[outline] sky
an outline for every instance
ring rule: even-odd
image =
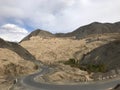
[[[32,31],[36,29],[40,29],[49,31],[53,33],[63,33],[70,32],[74,30],[83,25],[85,25],[94,22],[100,22],[105,23],[103,22],[108,22],[112,23],[120,21],[120,0],[0,0],[0,37],[6,40],[11,41],[16,41],[18,42]]]

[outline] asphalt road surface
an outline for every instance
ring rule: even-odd
[[[113,80],[103,81],[105,82],[101,81],[90,83],[86,83],[85,85],[85,83],[74,85],[59,85],[47,84],[36,82],[34,80],[35,77],[39,75],[42,75],[48,72],[49,71],[49,67],[42,67],[42,71],[38,73],[30,75],[22,79],[22,83],[29,88],[31,88],[33,90],[108,90],[106,89],[116,86],[119,82],[120,84],[120,79]]]

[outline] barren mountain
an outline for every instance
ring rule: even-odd
[[[3,39],[0,39],[0,86],[1,90],[9,90],[6,88],[10,88],[5,86],[7,85],[9,86],[8,82],[14,79],[14,78],[18,76],[27,74],[31,73],[35,71],[35,64],[33,62],[36,60],[34,56],[33,56],[26,50],[18,44],[17,43],[4,41]]]
[[[48,38],[43,38],[38,36],[34,36],[29,39],[31,40],[24,41],[23,40],[20,44],[25,48],[37,58],[37,60],[41,60],[43,62],[49,64],[47,63],[52,63],[60,61],[65,61],[70,59],[71,58],[76,58],[78,60],[83,57],[83,55],[91,51],[96,48],[109,42],[112,41],[116,40],[119,35],[120,34],[112,34],[92,35],[83,39],[79,40],[75,40],[70,38],[58,38],[54,37]]]
[[[59,33],[53,34],[47,31],[42,30],[38,29],[34,31],[23,39],[21,42],[27,40],[31,39],[29,38],[33,36],[38,36],[46,38],[51,37],[76,37],[74,38],[79,39],[89,36],[87,35],[97,34],[112,33],[120,33],[120,22],[112,23],[107,23],[93,22],[93,23],[83,26],[80,27],[72,32],[66,33]]]
[[[74,40],[67,38],[43,38],[38,36],[34,36],[29,39],[31,40],[24,41],[20,43],[24,48],[25,48],[37,58],[37,60],[41,60],[43,62],[48,64],[49,63],[53,63],[58,61],[67,60],[70,58],[72,58],[75,51],[79,50],[79,48],[85,44],[85,41],[84,40],[78,41],[79,40]]]
[[[104,68],[108,71],[113,69],[117,69],[120,68],[120,39],[115,41],[114,41],[101,46],[97,48],[96,48],[90,52],[84,55],[84,56],[80,62],[81,65],[90,66],[95,65],[93,66],[98,65],[104,65]]]
[[[28,40],[32,37],[34,36],[38,36],[44,38],[51,37],[55,36],[53,34],[47,31],[42,30],[38,29],[34,31],[24,38],[21,42],[24,41]]]
[[[84,69],[91,67],[91,69],[94,69],[102,72],[103,69],[108,70],[119,68],[119,54],[119,47],[120,45],[115,43],[117,40],[119,43],[120,35],[120,23],[116,23],[112,24],[108,23],[99,23],[95,22],[86,26],[81,27],[73,32],[64,34],[65,33],[52,34],[47,32],[47,34],[42,34],[40,30],[35,31],[33,32],[25,38],[30,38],[28,39],[23,39],[20,43],[20,45],[24,47],[26,49],[33,55],[37,58],[36,59],[41,61],[47,64],[58,65],[54,68],[59,68],[53,73],[48,74],[42,78],[40,77],[37,78],[40,79],[40,80],[44,78],[48,78],[46,79],[51,83],[55,82],[56,83],[60,83],[65,84],[63,83],[74,81],[72,82],[81,82],[83,79],[83,77],[85,81],[87,81],[91,80],[89,73],[85,73],[84,71],[80,70],[77,69]],[[68,71],[67,67],[69,66],[60,65],[61,63],[67,65],[71,66],[71,68],[70,66]],[[94,66],[93,64],[98,61],[98,65],[95,63],[96,65]],[[75,72],[75,70],[80,71],[80,73]],[[32,33],[37,33],[40,32],[40,34],[34,34]],[[81,73],[84,72],[84,74],[83,75],[79,74]],[[113,51],[113,56],[111,52],[111,51]],[[72,62],[70,61],[68,60],[72,60]],[[100,70],[98,70],[99,68],[100,66]],[[94,72],[92,71],[91,71],[92,73]],[[78,63],[77,65],[75,64]],[[106,65],[105,67],[103,66]],[[102,66],[102,71],[101,69]],[[69,71],[71,72],[66,72]],[[108,49],[108,53],[107,51]],[[74,61],[75,59],[75,63]],[[113,66],[112,64],[113,62]]]
[[[61,33],[56,34],[56,36],[61,37],[70,37],[75,36],[77,40],[78,39],[83,38],[89,35],[93,34],[97,34],[110,33],[120,33],[120,22],[112,23],[104,23],[94,22],[88,25],[83,26],[77,29],[72,32],[68,33],[63,33],[59,34]]]

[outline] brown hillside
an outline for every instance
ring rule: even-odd
[[[22,42],[23,41],[30,40],[30,38],[34,36],[38,36],[44,38],[51,37],[55,36],[53,34],[47,31],[42,30],[38,29],[32,32],[21,41]]]
[[[77,29],[72,32],[60,35],[63,36],[61,35],[66,36],[71,36],[69,37],[74,36],[75,36],[77,40],[78,39],[83,38],[89,35],[93,34],[97,34],[112,33],[120,33],[120,22],[112,23],[105,23],[93,22],[93,23],[83,26]]]
[[[80,64],[83,65],[88,65],[86,66],[91,65],[98,65],[103,64],[107,70],[108,71],[113,69],[117,69],[120,68],[120,40],[116,40],[116,41],[111,42],[101,46],[101,47],[96,48],[90,52],[85,55],[84,56],[82,59],[81,61],[80,59]]]
[[[1,90],[8,90],[9,86],[10,85],[12,85],[9,82],[18,76],[22,75],[29,74],[35,71],[35,67],[34,60],[35,62],[35,57],[33,56],[26,50],[22,47],[16,43],[11,42],[7,42],[2,39],[0,39],[0,86]],[[8,87],[5,86],[7,85]]]
[[[69,59],[72,58],[76,58],[78,60],[83,57],[83,55],[91,51],[96,48],[109,42],[112,41],[116,40],[119,35],[120,34],[105,34],[101,35],[101,34],[99,35],[92,35],[83,39],[79,40],[74,40],[70,38],[54,38],[56,37],[48,38],[42,38],[38,36],[34,36],[29,39],[31,40],[24,41],[20,43],[21,45],[34,55],[37,59],[42,61],[46,63],[52,63],[60,61],[64,61]]]

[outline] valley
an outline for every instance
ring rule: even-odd
[[[22,40],[18,43],[13,42],[9,42],[2,39],[0,39],[0,55],[1,55],[0,59],[1,67],[0,65],[1,71],[0,75],[1,79],[1,88],[5,88],[5,86],[9,84],[9,88],[13,90],[26,90],[31,87],[36,89],[37,90],[41,85],[41,90],[46,86],[51,87],[59,87],[63,86],[64,90],[68,88],[71,90],[73,90],[72,86],[79,88],[75,90],[79,90],[80,86],[83,90],[90,90],[87,88],[91,88],[91,90],[96,90],[92,88],[96,85],[100,85],[104,87],[102,88],[98,87],[101,89],[107,89],[112,86],[113,87],[118,84],[120,76],[120,40],[119,23],[110,24],[108,23],[95,23],[97,22],[81,27],[78,29],[72,32],[64,34],[62,33],[53,34],[47,31],[42,30],[38,29],[32,32]],[[13,81],[17,79],[17,81],[14,86]],[[51,90],[50,88],[44,89],[47,90]],[[97,84],[95,84],[95,82],[100,82]],[[91,30],[91,34],[89,30]]]

